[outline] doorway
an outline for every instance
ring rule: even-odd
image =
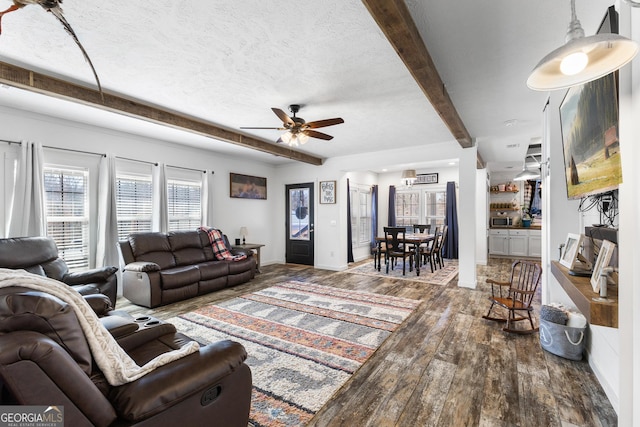
[[[286,244],[286,262],[291,263],[307,265],[314,265],[314,212],[313,208],[314,192],[314,184],[312,183],[286,185],[286,227],[287,231]]]

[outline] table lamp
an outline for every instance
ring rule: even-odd
[[[240,228],[240,234],[242,238],[242,244],[244,245],[246,242],[246,236],[248,235],[248,231],[246,227],[245,228],[244,226]]]

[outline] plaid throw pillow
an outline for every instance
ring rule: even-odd
[[[246,254],[233,255],[225,243],[223,235],[221,231],[215,228],[199,227],[199,229],[207,233],[210,242],[215,256],[217,260],[227,260],[238,261],[246,258]]]

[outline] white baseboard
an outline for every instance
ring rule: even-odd
[[[472,281],[470,282],[462,281],[458,280],[458,287],[461,287],[475,289],[477,286],[477,280]]]
[[[602,372],[599,368],[597,364],[591,356],[588,350],[586,353],[588,362],[594,374],[598,380],[609,400],[617,415],[619,415],[619,405],[620,405],[618,393],[611,385],[608,381],[606,376]]]

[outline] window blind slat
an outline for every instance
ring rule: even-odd
[[[118,240],[124,240],[131,233],[138,232],[151,231],[152,227],[152,215],[153,207],[152,200],[153,192],[151,176],[118,175],[116,178],[116,203],[118,234]]]
[[[191,181],[168,179],[167,184],[168,215],[169,221],[169,231],[194,229],[201,225],[201,182]]]
[[[89,240],[88,171],[45,167],[44,175],[45,204],[47,228],[47,235],[54,239],[58,248],[59,256],[65,260],[71,272],[89,268]]]

